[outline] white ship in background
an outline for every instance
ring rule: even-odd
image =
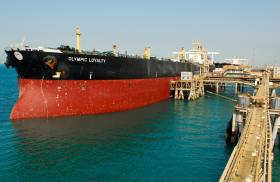
[[[215,64],[216,67],[214,71],[212,72],[216,75],[230,77],[245,77],[250,75],[251,68],[252,67],[248,65],[248,59],[238,58],[240,57],[233,57],[235,58],[225,59],[225,62]]]
[[[248,65],[248,61],[250,61],[248,59],[238,58],[240,57],[236,57],[229,59],[225,59],[225,61],[230,61],[232,65]]]

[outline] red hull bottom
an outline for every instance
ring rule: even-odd
[[[164,100],[169,98],[169,86],[170,80],[175,80],[176,78],[169,77],[167,78],[145,79],[115,80],[43,80],[19,79],[19,98],[12,110],[10,117],[11,120],[18,120],[36,118],[42,118],[77,115],[86,115],[122,111],[144,106]]]

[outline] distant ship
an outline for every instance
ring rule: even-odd
[[[213,71],[214,75],[217,75],[227,77],[249,77],[251,73],[251,68],[248,64],[248,59],[242,59],[238,57],[236,57],[229,59],[225,59],[226,62],[215,63],[215,70]],[[229,61],[231,62],[228,62]]]
[[[66,116],[99,114],[112,112],[123,111],[152,104],[169,98],[170,81],[178,79],[181,72],[189,72],[198,73],[200,69],[198,65],[192,63],[181,59],[178,63],[169,59],[160,60],[151,56],[151,52],[149,47],[145,48],[144,57],[136,56],[132,56],[118,53],[115,45],[112,51],[100,53],[96,51],[86,52],[80,50],[80,31],[77,27],[76,33],[77,41],[76,49],[66,46],[61,46],[57,48],[42,48],[44,47],[33,48],[26,46],[11,47],[6,49],[7,58],[5,63],[7,67],[15,68],[18,74],[19,97],[12,110],[10,116],[10,120],[19,120],[35,118],[42,118]]]

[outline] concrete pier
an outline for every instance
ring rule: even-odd
[[[235,86],[234,87],[235,94],[238,94],[238,100],[233,112],[232,117],[227,129],[227,142],[232,143],[236,145],[222,174],[219,182],[226,181],[267,181],[271,182],[272,171],[273,149],[277,135],[280,129],[280,98],[277,98],[276,92],[276,88],[280,87],[280,83],[273,82],[273,86],[271,86],[270,80],[268,72],[264,72],[262,78],[248,77],[213,77],[209,76],[203,77],[195,77],[191,80],[183,81],[180,80],[171,82],[171,91],[173,94],[175,99],[182,99],[194,100],[204,95],[205,90],[217,96],[218,94],[226,89],[226,84]],[[254,88],[254,93],[251,95],[244,93],[246,85]]]
[[[273,81],[273,86],[271,86],[270,80],[268,72],[264,72],[262,78],[248,77],[242,77],[238,78],[234,77],[222,77],[209,76],[203,77],[196,77],[191,80],[183,81],[180,80],[171,82],[171,88],[170,90],[175,99],[182,99],[194,100],[204,95],[205,90],[215,95],[219,95],[219,93],[226,90],[226,84],[234,86],[235,94],[238,94],[238,101],[233,112],[231,121],[228,126],[227,131],[227,138],[226,140],[236,145],[222,174],[219,182],[226,181],[271,181],[272,172],[273,148],[280,129],[280,98],[277,98],[276,92],[276,88],[280,87],[279,80]],[[244,93],[246,85],[254,88],[254,93],[251,95]]]
[[[268,74],[264,74],[263,79],[261,85],[257,89],[256,95],[251,97],[252,102],[248,105],[243,105],[236,107],[234,113],[233,111],[232,131],[236,133],[240,136],[239,140],[233,151],[221,177],[219,182],[226,181],[271,181],[272,171],[272,163],[273,155],[272,151],[273,145],[273,139],[272,135],[276,138],[277,128],[273,134],[272,133],[272,127],[269,112],[269,78]],[[280,123],[277,119],[276,126],[279,126]],[[242,114],[242,109],[246,109],[246,112]]]

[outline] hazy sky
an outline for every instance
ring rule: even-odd
[[[103,51],[111,50],[112,44],[117,44],[120,51],[127,51],[132,54],[141,54],[145,46],[151,46],[153,55],[159,57],[171,57],[171,52],[183,47],[190,49],[193,40],[199,40],[211,51],[218,51],[223,53],[216,58],[220,60],[237,56],[250,59],[250,63],[254,65],[276,64],[280,66],[280,1],[260,0],[98,0],[6,0],[1,2],[0,9],[0,18],[1,30],[0,39],[1,59],[5,58],[3,48],[21,42],[24,37],[29,45],[36,46],[56,47],[62,44],[68,44],[75,47],[75,27],[80,26],[82,34],[81,43],[82,49],[89,50],[97,49]]]

